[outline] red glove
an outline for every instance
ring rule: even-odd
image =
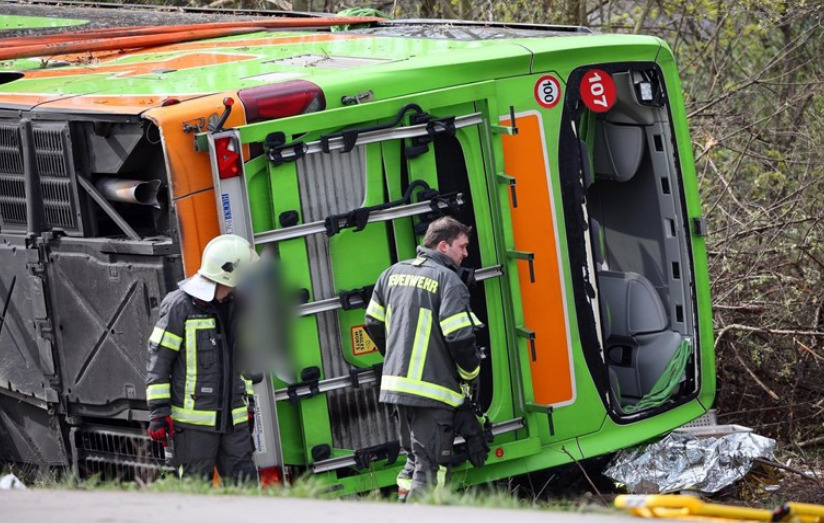
[[[173,437],[173,421],[170,415],[164,417],[152,418],[147,431],[151,439],[155,441],[160,441],[164,447],[168,445],[168,439]]]
[[[254,432],[255,424],[255,416],[253,411],[247,411],[247,416],[249,432],[252,433]]]

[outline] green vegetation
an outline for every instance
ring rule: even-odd
[[[286,497],[319,499],[336,497],[325,492],[325,487],[310,476],[301,477],[284,487],[265,487],[257,485],[235,485],[215,486],[208,481],[189,478],[181,479],[168,475],[152,481],[102,481],[97,475],[84,480],[79,480],[70,475],[61,476],[52,472],[39,473],[31,469],[25,470],[6,465],[0,473],[0,477],[10,473],[16,475],[30,488],[42,490],[94,490],[159,493],[172,492],[181,494],[231,496]],[[590,503],[588,498],[572,500],[568,499],[550,500],[520,496],[505,486],[495,485],[478,486],[465,489],[453,485],[441,490],[434,490],[421,497],[417,502],[426,505],[458,506],[484,508],[528,509],[579,512],[604,512],[608,510],[604,504]],[[365,495],[348,497],[349,501],[381,502],[396,503],[397,499],[393,488],[382,491],[374,491]]]

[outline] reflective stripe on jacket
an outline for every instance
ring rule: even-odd
[[[247,423],[247,397],[251,392],[251,384],[238,373],[232,344],[233,334],[227,330],[216,307],[199,302],[180,289],[168,294],[161,303],[159,316],[148,342],[148,357],[146,383],[146,394],[152,417],[171,415],[176,424],[204,430],[223,431],[229,426]]]
[[[457,274],[450,258],[434,250],[418,247],[418,258],[395,264],[384,272],[377,281],[365,315],[369,330],[382,327],[386,335],[386,348],[381,383],[380,402],[414,406],[455,407],[464,402],[460,382],[474,379],[480,371],[480,361],[475,345],[475,329],[483,326],[470,309],[468,289]]]

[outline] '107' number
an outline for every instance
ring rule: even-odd
[[[585,105],[591,110],[595,112],[605,112],[609,110],[615,102],[616,98],[616,91],[614,82],[611,76],[603,70],[593,69],[586,72],[583,77],[580,84],[580,91],[581,97]]]
[[[606,95],[604,94],[605,90],[600,74],[597,72],[593,72],[588,79],[590,91],[592,98],[592,102],[596,105],[606,108],[609,106]]]

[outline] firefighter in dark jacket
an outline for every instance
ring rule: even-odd
[[[399,418],[399,434],[402,446],[409,445],[411,453],[407,458],[407,465],[398,477],[399,495],[403,500],[405,490],[409,490],[406,500],[410,500],[425,487],[442,487],[448,478],[454,435],[453,419],[456,408],[463,404],[469,382],[476,379],[480,371],[480,359],[475,342],[475,331],[483,326],[471,310],[469,290],[458,274],[460,264],[466,258],[471,228],[450,217],[443,217],[430,224],[415,259],[397,263],[382,273],[376,284],[366,312],[367,330],[384,356],[380,393],[380,402],[394,404]]]
[[[246,240],[236,235],[226,234],[214,238],[204,249],[200,269],[196,275],[179,283],[179,289],[169,293],[161,303],[159,316],[148,342],[147,387],[147,400],[151,410],[148,434],[154,440],[167,444],[167,438],[174,438],[174,464],[181,475],[210,478],[216,466],[220,477],[247,480],[257,477],[253,461],[251,383],[239,373],[235,348],[235,313],[232,293],[246,270],[257,260],[258,256]]]

